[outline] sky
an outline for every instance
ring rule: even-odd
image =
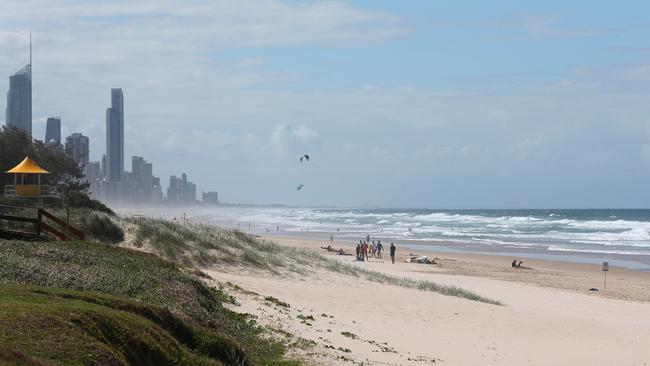
[[[33,38],[33,137],[44,139],[46,117],[61,116],[63,136],[78,131],[90,137],[91,160],[99,160],[105,151],[105,110],[110,104],[110,87],[122,87],[125,101],[125,168],[130,171],[130,156],[144,156],[166,187],[172,174],[187,173],[200,191],[218,191],[223,202],[417,208],[650,208],[650,2],[644,1],[430,1],[146,0],[0,0],[0,110],[5,111],[8,76],[28,62],[29,31]],[[298,156],[309,153],[313,160],[299,164]]]

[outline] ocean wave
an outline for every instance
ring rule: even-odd
[[[586,253],[601,254],[610,254],[633,255],[650,255],[650,252],[634,251],[609,250],[591,249],[575,248],[571,248],[563,246],[549,246],[548,249],[549,251],[568,252]]]

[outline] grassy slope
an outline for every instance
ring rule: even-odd
[[[40,359],[58,363],[73,364],[107,364],[122,365],[127,364],[150,365],[221,365],[221,363],[190,351],[187,346],[192,342],[192,331],[167,311],[136,302],[96,293],[28,286],[5,286],[0,286],[0,338],[10,348]]]
[[[0,284],[40,286],[41,290],[28,287],[7,287],[0,289],[2,293],[13,291],[15,296],[0,296],[1,316],[0,346],[32,356],[37,354],[50,361],[59,347],[78,358],[79,363],[95,363],[98,357],[114,355],[117,365],[122,361],[134,361],[123,351],[132,346],[129,339],[118,338],[132,333],[145,342],[141,346],[150,352],[152,359],[173,359],[182,364],[193,364],[202,359],[207,364],[220,361],[226,364],[284,364],[281,358],[283,346],[262,336],[260,329],[247,316],[228,311],[221,304],[229,298],[220,291],[207,287],[194,275],[192,270],[145,253],[88,242],[51,242],[47,243],[0,241]],[[58,330],[54,334],[70,336],[69,341],[53,344],[47,333],[50,328]],[[36,340],[32,347],[16,341],[24,337]],[[91,351],[76,352],[79,343],[74,339],[81,340]],[[111,332],[97,331],[98,323],[119,331]],[[58,293],[53,288],[75,290]],[[43,353],[35,353],[35,349],[47,350]],[[21,313],[35,316],[14,316]],[[82,338],[82,333],[92,338]],[[169,351],[171,355],[158,352]]]

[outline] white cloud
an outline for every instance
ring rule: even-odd
[[[305,126],[301,125],[296,127],[286,124],[277,124],[270,136],[269,141],[270,145],[277,154],[286,154],[288,153],[296,155],[307,153],[316,149],[320,146],[320,139],[318,134],[314,131]]]
[[[247,46],[294,44],[313,42],[375,42],[407,34],[408,30],[401,23],[399,18],[391,14],[361,10],[340,2],[321,1],[299,4],[291,4],[276,0],[257,0],[253,1],[223,0],[217,1],[197,0],[177,1],[117,0],[109,2],[62,0],[23,0],[4,7],[0,17],[0,23],[13,24],[22,27],[30,27],[38,22],[41,33],[47,34],[56,24],[59,33],[83,31],[73,35],[69,33],[70,39],[90,38],[97,43],[129,46],[140,42],[142,46],[191,49],[208,45],[240,47]],[[152,43],[151,40],[164,40],[160,43]]]

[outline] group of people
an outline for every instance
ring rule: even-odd
[[[381,259],[383,258],[382,256],[383,246],[379,240],[375,243],[374,239],[369,245],[367,241],[360,240],[356,247],[356,254],[357,260],[362,261],[368,261],[370,257]],[[395,262],[395,255],[396,247],[392,242],[389,249],[390,251],[390,255],[393,265]]]

